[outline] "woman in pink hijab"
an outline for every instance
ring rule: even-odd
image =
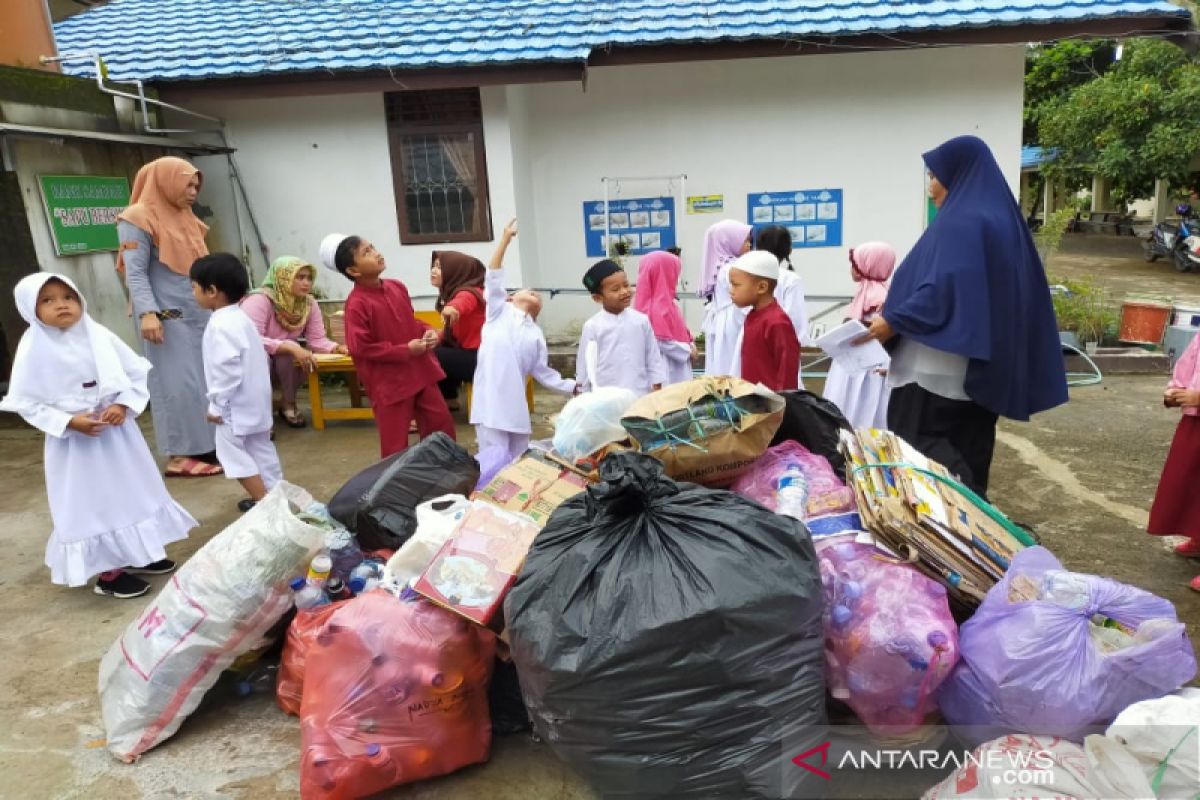
[[[676,298],[676,291],[682,268],[680,257],[665,251],[654,251],[642,257],[639,263],[634,308],[648,317],[667,368],[667,374],[663,386],[692,379],[692,361],[695,351],[693,341]]]
[[[826,381],[824,396],[836,404],[854,428],[885,428],[889,393],[886,378],[888,364],[884,363],[862,372],[849,373],[834,361]],[[868,242],[850,250],[851,275],[859,287],[847,311],[846,320],[858,320],[866,327],[883,307],[888,291],[888,282],[895,267],[896,254],[891,245],[880,242]]]
[[[747,312],[733,304],[730,294],[729,266],[737,257],[751,250],[753,229],[750,225],[733,220],[723,220],[711,226],[705,234],[703,270],[698,291],[699,296],[709,300],[703,325],[705,340],[705,374],[711,376],[731,375],[738,357],[739,338]]]

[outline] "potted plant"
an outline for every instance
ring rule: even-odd
[[[1071,339],[1081,344],[1088,353],[1095,353],[1099,345],[1117,323],[1117,315],[1111,304],[1108,290],[1096,284],[1093,278],[1056,282],[1053,298],[1053,303],[1061,337],[1066,344],[1075,346]]]

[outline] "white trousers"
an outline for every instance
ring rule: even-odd
[[[488,447],[503,448],[508,454],[510,462],[519,459],[528,449],[530,438],[530,433],[516,433],[488,427],[481,425],[476,425],[476,439],[479,453],[484,452]]]
[[[282,470],[275,446],[270,440],[270,431],[240,436],[233,434],[228,424],[216,425],[216,451],[217,457],[228,478],[237,479],[261,476],[266,489],[270,491],[282,478]]]

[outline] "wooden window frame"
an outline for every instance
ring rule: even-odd
[[[494,240],[490,202],[490,192],[482,114],[477,122],[453,122],[413,124],[388,117],[388,98],[385,92],[385,116],[392,173],[392,180],[401,245],[414,245],[477,242],[490,242]],[[476,222],[473,230],[460,233],[416,233],[410,228],[404,167],[402,138],[409,135],[436,136],[434,135],[473,134],[475,164],[477,173]]]

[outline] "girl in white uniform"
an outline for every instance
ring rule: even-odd
[[[574,393],[576,382],[564,378],[548,364],[548,351],[543,333],[536,320],[541,308],[540,296],[531,290],[519,290],[510,299],[505,291],[502,264],[505,252],[517,231],[514,219],[505,229],[487,270],[484,286],[486,313],[474,378],[470,422],[476,426],[477,445],[481,454],[488,449],[504,450],[510,462],[520,457],[528,448],[531,432],[531,425],[525,390],[527,378],[531,376],[547,389],[564,394]]]
[[[17,348],[7,395],[0,402],[0,410],[17,413],[31,425],[46,433],[44,456],[47,492],[54,527],[44,557],[54,583],[80,587],[99,574],[94,592],[124,599],[145,594],[150,585],[130,573],[160,574],[172,571],[176,565],[165,556],[164,545],[183,538],[198,522],[171,498],[135,419],[148,404],[147,376],[152,366],[106,328],[92,320],[75,285],[64,276],[43,272],[24,277],[13,290],[18,311],[30,325]]]
[[[649,318],[666,370],[665,385],[686,381],[692,378],[692,361],[696,351],[676,296],[677,287],[683,265],[678,255],[665,251],[653,251],[640,258],[634,308]]]
[[[885,363],[873,369],[855,373],[848,373],[835,362],[830,368],[825,388],[824,396],[836,404],[853,427],[886,429],[889,392],[886,376],[889,364]],[[855,319],[868,326],[882,308],[888,292],[888,283],[895,266],[896,254],[891,245],[880,242],[868,242],[850,250],[851,275],[858,285],[856,294],[847,310],[846,319]]]
[[[710,227],[705,235],[704,262],[698,292],[699,296],[709,300],[702,328],[705,336],[705,374],[709,376],[734,375],[740,346],[739,339],[747,311],[734,305],[730,296],[729,277],[729,264],[740,255],[750,250],[753,229],[750,225],[732,220],[723,220]]]

